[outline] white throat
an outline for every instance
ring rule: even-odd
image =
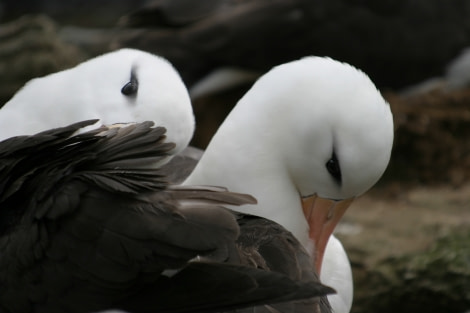
[[[257,198],[258,205],[249,205],[233,208],[240,212],[257,215],[274,221],[282,225],[293,233],[304,245],[308,245],[308,225],[303,215],[298,193],[284,164],[283,155],[277,152],[282,148],[282,142],[274,129],[268,127],[254,114],[250,114],[254,104],[251,97],[243,97],[229,115],[223,125],[214,136],[200,161],[195,169],[183,184],[209,184],[223,186],[234,192],[249,193]],[[283,195],[277,198],[271,195]]]

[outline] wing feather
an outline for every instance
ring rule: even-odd
[[[272,301],[281,301],[325,293],[332,291],[318,284],[293,280],[283,275],[233,263],[232,253],[240,232],[235,215],[222,207],[227,204],[236,205],[255,202],[250,196],[231,193],[218,187],[169,187],[165,177],[155,165],[169,156],[174,145],[165,142],[165,130],[150,123],[142,123],[121,127],[101,127],[77,135],[81,128],[92,124],[97,121],[85,121],[27,137],[15,137],[0,143],[0,272],[0,310],[17,313],[36,312],[88,312],[114,308],[128,309],[133,312],[212,312]],[[185,297],[184,290],[195,293]]]

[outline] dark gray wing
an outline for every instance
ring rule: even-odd
[[[189,175],[193,171],[199,160],[203,154],[203,150],[190,146],[189,146],[177,155],[176,155],[166,164],[161,168],[161,173],[166,176],[168,181],[173,184],[179,184],[183,182]]]
[[[153,166],[167,156],[174,144],[165,143],[164,129],[160,127],[153,128],[151,123],[142,123],[120,128],[103,128],[72,136],[79,129],[96,121],[88,121],[30,136],[13,138],[0,142],[0,312],[87,312],[111,309],[123,309],[133,312],[211,312],[282,300],[287,292],[293,299],[325,293],[329,290],[316,283],[296,281],[271,272],[239,265],[220,263],[228,257],[239,234],[239,227],[233,214],[220,206],[227,204],[236,205],[254,201],[249,196],[230,193],[216,188],[168,187],[165,178]]]
[[[244,264],[250,264],[255,267],[283,274],[294,280],[298,281],[307,282],[311,281],[320,282],[310,256],[293,234],[275,222],[255,216],[245,214],[233,213],[237,216],[237,220],[240,227],[240,235],[237,241],[238,254],[242,256]],[[288,312],[305,313],[320,312],[324,313],[331,312],[331,308],[326,297],[315,297],[311,298],[266,305],[236,310],[236,312],[251,313],[261,313]]]
[[[319,282],[319,278],[312,263],[311,258],[295,237],[283,227],[272,221],[251,215],[233,212],[240,227],[240,235],[237,241],[236,250],[231,255],[233,261],[257,268],[261,268],[286,275],[292,279],[306,282],[311,281]],[[303,313],[321,312],[326,313],[331,312],[331,308],[326,297],[321,297],[281,303],[270,305],[247,308],[238,311],[245,313],[251,312],[256,313],[292,312]],[[175,157],[169,163],[164,166],[164,171],[176,181],[181,182],[190,174],[203,154],[202,150],[189,146],[182,154]],[[175,172],[175,168],[184,170]]]

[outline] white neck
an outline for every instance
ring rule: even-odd
[[[257,198],[258,205],[248,205],[232,208],[240,212],[252,214],[270,219],[282,225],[293,233],[305,246],[309,246],[308,231],[308,226],[302,210],[298,192],[293,184],[282,159],[282,155],[275,150],[285,148],[282,141],[272,129],[262,124],[269,119],[258,119],[256,115],[249,113],[255,104],[260,102],[246,101],[246,96],[236,106],[214,136],[200,161],[195,169],[184,184],[207,184],[223,186],[234,192],[248,193]],[[274,197],[270,195],[282,195],[282,197]],[[278,145],[274,150],[271,145]]]

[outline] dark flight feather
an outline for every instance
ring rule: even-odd
[[[81,128],[94,124],[95,120],[82,122],[30,136],[13,137],[0,143],[0,312],[22,313],[89,312],[111,309],[122,309],[132,312],[217,312],[256,305],[322,295],[333,291],[317,282],[293,278],[284,274],[244,264],[236,241],[240,234],[240,227],[234,214],[222,206],[254,203],[253,197],[232,193],[217,187],[195,187],[169,186],[164,175],[156,165],[169,156],[174,145],[165,141],[164,128],[152,126],[151,122],[112,127],[102,127],[76,135]]]

